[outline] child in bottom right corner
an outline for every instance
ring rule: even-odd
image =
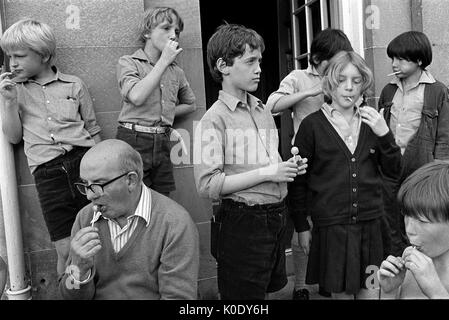
[[[378,272],[378,277],[381,289],[381,298],[414,299],[449,299],[449,188],[449,161],[436,160],[421,167],[409,176],[400,187],[398,194],[399,205],[404,216],[406,232],[410,245],[403,251],[402,256],[395,256],[391,255],[383,261]]]

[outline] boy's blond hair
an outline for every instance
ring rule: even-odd
[[[182,32],[184,27],[183,21],[181,17],[175,9],[168,7],[154,7],[147,9],[144,13],[144,17],[140,25],[140,35],[139,40],[145,43],[147,39],[146,35],[151,32],[152,29],[166,20],[170,23],[173,23],[176,19],[179,29],[179,31]]]
[[[27,48],[37,53],[43,57],[49,57],[48,61],[50,64],[54,62],[56,47],[56,39],[52,30],[47,24],[31,19],[22,19],[10,26],[1,37],[0,42],[1,48],[6,52],[14,50]]]

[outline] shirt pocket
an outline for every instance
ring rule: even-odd
[[[79,109],[79,104],[77,100],[73,99],[57,99],[55,104],[56,110],[57,118],[62,121],[76,121],[80,120]]]
[[[438,117],[438,110],[428,110],[427,111],[425,107],[423,107],[421,123],[417,136],[422,139],[430,141],[434,141],[435,140],[436,132]]]
[[[168,87],[166,91],[167,99],[175,104],[176,104],[177,100],[178,100],[179,82],[176,80],[170,80],[166,83]]]

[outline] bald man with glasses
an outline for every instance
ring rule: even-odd
[[[171,199],[145,186],[142,181],[143,169],[141,155],[126,143],[120,140],[110,139],[101,142],[90,149],[81,160],[80,169],[81,182],[75,184],[79,192],[87,197],[91,203],[82,209],[78,214],[72,229],[70,252],[66,271],[59,284],[60,291],[64,299],[196,299],[199,262],[199,244],[197,228],[187,211]]]

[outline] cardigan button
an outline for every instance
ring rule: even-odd
[[[357,206],[357,203],[353,203],[353,207],[356,208],[357,208],[358,204]]]
[[[356,159],[354,158],[351,159],[352,162],[356,162]]]
[[[354,172],[352,175],[353,178],[356,178],[357,176],[356,172],[355,174]]]

